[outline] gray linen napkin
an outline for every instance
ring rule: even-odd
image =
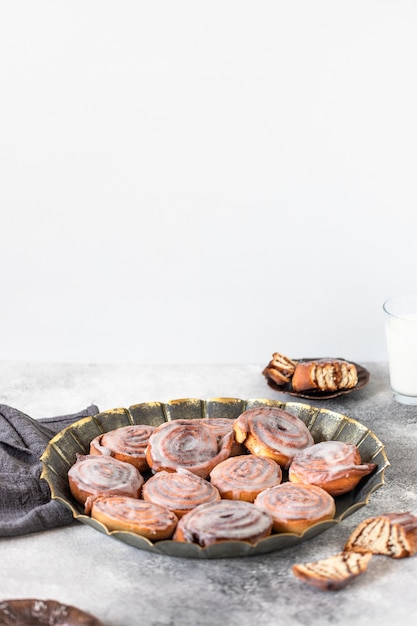
[[[41,469],[40,458],[51,438],[62,429],[83,417],[98,414],[98,407],[92,405],[77,413],[58,417],[34,419],[15,408],[0,404],[0,537],[16,536],[41,531],[70,523],[73,519],[71,511],[58,501],[51,499],[49,487],[46,481],[40,479]]]

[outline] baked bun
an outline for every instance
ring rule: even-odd
[[[99,620],[92,615],[73,606],[61,603],[53,600],[30,599],[19,599],[5,600],[0,602],[0,624],[3,626],[105,626]]]
[[[263,375],[269,378],[279,386],[289,384],[297,366],[297,362],[282,354],[277,352],[272,354],[272,359],[268,364],[263,371]]]
[[[154,473],[162,470],[174,472],[181,466],[204,478],[208,476],[213,467],[230,455],[233,439],[233,431],[219,440],[212,430],[204,425],[201,420],[174,420],[162,424],[156,428],[150,437],[146,451],[146,457],[148,464]]]
[[[271,515],[273,522],[273,530],[280,533],[284,532],[302,534],[315,523],[333,519],[336,511],[335,502],[331,495],[319,487],[312,485],[290,483],[286,482],[261,492],[255,499],[254,504]]]
[[[234,456],[246,453],[245,447],[241,444],[237,443],[233,427],[234,420],[230,418],[201,418],[201,422],[202,424],[213,431],[219,443],[224,436],[229,436],[232,432],[232,442],[230,456]]]
[[[287,467],[296,453],[314,444],[312,435],[302,420],[289,412],[277,407],[257,407],[244,412],[233,422],[237,441],[244,444],[251,453],[257,456],[272,458],[283,467]]]
[[[314,390],[328,392],[355,388],[358,382],[358,377],[357,370],[355,365],[346,361],[337,359],[318,359],[320,360],[302,362],[297,364],[291,380],[292,389],[296,392],[310,391]]]
[[[244,541],[254,544],[261,539],[270,535],[272,527],[272,519],[267,513],[256,507],[251,503],[239,500],[229,500],[223,499],[218,502],[200,505],[179,520],[173,539],[179,541],[197,544],[204,547],[225,541]]]
[[[292,566],[292,572],[296,577],[312,586],[316,587],[322,590],[338,590],[344,587],[359,575],[366,571],[370,559],[372,555],[368,553],[341,552],[328,558],[303,564],[296,564]]]
[[[159,471],[145,482],[142,491],[142,498],[146,501],[151,502],[170,509],[179,518],[202,503],[209,502],[214,502],[220,500],[220,495],[218,489],[205,479],[183,468],[178,468],[176,472]]]
[[[417,517],[409,512],[403,513],[391,513],[369,518],[360,523],[351,535],[346,543],[345,550],[360,552],[369,552],[373,554],[387,555],[393,558],[402,558],[412,556],[417,553]]]
[[[156,427],[149,425],[129,425],[109,431],[98,436],[93,439],[90,444],[90,454],[99,454],[111,456],[119,460],[132,464],[140,471],[145,471],[149,469],[145,456],[145,452],[149,438]]]
[[[362,463],[358,448],[353,444],[337,441],[323,441],[297,453],[290,464],[288,475],[289,481],[296,483],[314,484],[324,489],[333,496],[340,495],[353,489],[361,479],[372,472],[378,465],[371,463]]]
[[[159,505],[134,498],[125,496],[113,495],[108,496],[101,496],[94,499],[91,508],[91,517],[102,523],[111,531],[126,531],[138,534],[152,541],[157,541],[171,538],[177,525],[178,519],[174,513],[167,508]]]
[[[258,457],[250,454],[246,454],[228,458],[220,463],[211,471],[210,476],[211,484],[217,488],[222,498],[233,500],[244,500],[249,502],[253,502],[258,494],[262,491],[270,487],[280,484],[282,477],[282,471],[280,466],[275,460],[264,457]]]
[[[68,477],[70,490],[74,498],[80,503],[85,505],[85,512],[89,513],[91,505],[91,499],[100,495],[114,494],[131,496],[136,498],[140,497],[144,479],[138,470],[132,465],[108,456],[94,455],[78,455],[76,463],[68,470]]]

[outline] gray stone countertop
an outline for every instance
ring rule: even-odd
[[[389,389],[388,371],[386,363],[364,363],[370,373],[370,382],[363,390],[319,404],[358,420],[383,440],[391,466],[385,471],[385,484],[372,494],[368,504],[326,532],[294,547],[263,555],[241,558],[200,560],[171,557],[146,552],[112,539],[76,521],[67,527],[0,541],[0,600],[15,598],[55,599],[93,613],[107,626],[210,626],[220,624],[231,626],[275,625],[297,626],[415,624],[417,617],[417,556],[399,560],[381,556],[373,558],[367,572],[339,592],[322,592],[302,583],[291,575],[291,564],[324,558],[340,551],[350,533],[366,517],[392,511],[417,511],[417,407],[396,404]],[[0,362],[0,402],[16,407],[35,418],[48,417],[74,412],[94,402],[102,410],[128,406],[139,402],[189,397],[202,398],[220,397],[296,399],[275,392],[268,387],[261,373],[262,365],[225,365],[171,366],[59,364]]]

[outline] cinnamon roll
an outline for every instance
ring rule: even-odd
[[[234,456],[238,455],[243,454],[247,452],[243,444],[237,443],[233,427],[234,420],[230,418],[202,418],[201,421],[205,426],[212,430],[212,431],[216,436],[219,442],[225,435],[229,435],[231,431],[233,435],[232,445],[231,449],[230,456]]]
[[[174,472],[180,466],[204,478],[208,476],[212,468],[230,455],[233,438],[232,432],[218,440],[215,434],[199,420],[177,420],[166,422],[156,428],[150,437],[146,452],[147,462],[154,473],[162,470]]]
[[[61,603],[54,600],[45,600],[29,598],[30,599],[13,599],[0,602],[0,625],[5,626],[103,626],[102,622],[92,615],[73,606]]]
[[[157,541],[171,538],[179,520],[174,513],[167,508],[153,503],[126,496],[115,495],[95,497],[91,507],[91,517],[104,524],[109,531],[126,531],[138,534],[152,541]]]
[[[312,435],[302,420],[289,412],[277,407],[260,407],[246,410],[234,421],[234,428],[237,442],[244,444],[251,453],[257,456],[268,457],[274,459],[283,467],[287,467],[296,453],[314,444]]]
[[[76,463],[68,470],[68,478],[70,490],[73,496],[77,501],[85,506],[85,512],[89,513],[91,506],[91,499],[97,496],[108,494],[128,495],[136,498],[140,496],[144,480],[139,471],[132,465],[108,456],[90,455],[78,455]]]
[[[282,477],[282,471],[280,466],[275,460],[264,457],[258,457],[251,454],[245,454],[228,458],[217,465],[210,473],[210,481],[219,491],[222,498],[234,500],[244,500],[249,502],[253,502],[258,494],[262,491],[270,487],[280,484]]]
[[[358,448],[353,444],[337,441],[322,441],[298,453],[293,459],[289,468],[289,481],[296,483],[306,483],[320,486],[333,496],[340,495],[353,489],[361,479],[371,473],[378,465],[371,463],[362,463]]]
[[[272,519],[269,515],[251,503],[239,500],[227,500],[223,499],[218,502],[202,504],[182,517],[179,521],[173,537],[175,541],[195,543],[203,547],[225,541],[244,541],[254,544],[261,539],[270,535],[272,527]]]
[[[255,499],[254,504],[271,515],[273,522],[273,531],[301,534],[308,528],[316,523],[334,518],[336,509],[333,497],[321,488],[313,485],[290,483],[286,482],[261,492]]]
[[[202,503],[209,502],[214,502],[220,500],[220,494],[217,488],[206,480],[184,468],[178,468],[176,472],[159,471],[145,482],[142,491],[142,498],[146,501],[160,505],[170,509],[179,518]]]
[[[145,471],[149,469],[145,456],[145,452],[149,437],[156,427],[149,425],[128,425],[107,432],[97,436],[90,442],[90,454],[99,454],[111,456],[119,460],[130,463],[136,467],[139,471]]]

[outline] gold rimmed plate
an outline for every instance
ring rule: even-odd
[[[311,400],[323,400],[333,398],[351,393],[359,390],[365,387],[369,383],[370,373],[366,368],[359,364],[350,361],[356,368],[358,377],[358,381],[354,388],[335,391],[326,391],[312,390],[300,392],[293,391],[291,382],[281,385],[279,385],[274,381],[265,373],[264,373],[268,386],[275,391],[296,397]],[[323,357],[318,357],[314,358],[307,358],[293,359],[299,363],[323,360]],[[339,357],[338,359],[330,358],[327,360],[346,360]]]
[[[75,519],[111,537],[140,549],[165,555],[192,558],[224,558],[256,555],[283,549],[307,540],[323,532],[368,503],[371,494],[384,484],[384,473],[389,464],[384,445],[375,434],[359,422],[342,414],[326,409],[299,403],[265,399],[214,398],[206,400],[190,398],[173,400],[166,402],[145,402],[125,408],[114,409],[81,419],[57,434],[49,443],[42,457],[42,478],[49,484],[52,498],[61,502],[71,510]],[[376,470],[362,480],[354,490],[336,498],[336,514],[333,520],[317,523],[301,535],[286,533],[274,534],[253,545],[244,541],[227,541],[203,548],[195,544],[165,540],[154,543],[132,532],[110,531],[104,525],[85,514],[82,507],[71,495],[68,479],[68,470],[75,463],[77,454],[88,454],[91,440],[99,434],[130,424],[149,424],[157,426],[169,420],[226,417],[234,421],[244,410],[262,406],[282,408],[299,417],[309,429],[316,443],[325,440],[336,440],[354,444],[358,447],[363,462],[371,462],[377,465]]]

